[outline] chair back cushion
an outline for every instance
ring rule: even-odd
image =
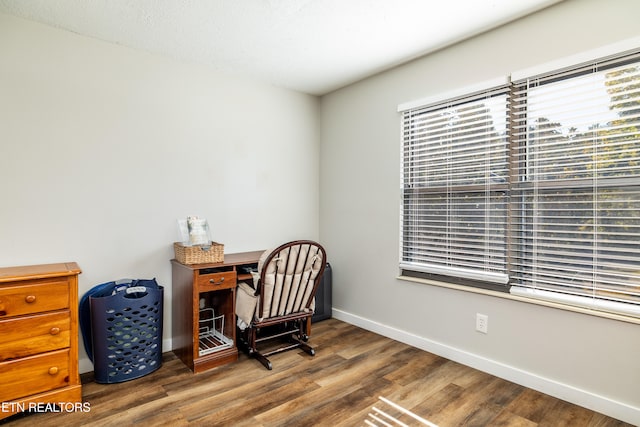
[[[258,269],[260,273],[260,299],[257,316],[259,321],[272,317],[286,315],[303,311],[312,312],[312,303],[318,283],[326,265],[326,255],[323,247],[316,242],[305,240],[301,240],[284,244],[272,251],[266,251],[259,260]]]

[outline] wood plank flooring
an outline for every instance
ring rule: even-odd
[[[273,370],[269,371],[256,361],[241,355],[239,361],[195,376],[172,352],[164,354],[163,366],[157,371],[142,378],[124,383],[105,385],[87,381],[83,387],[83,399],[90,404],[90,411],[85,413],[38,413],[14,416],[0,423],[7,426],[126,426],[133,425],[156,426],[363,426],[372,405],[377,404],[380,395],[441,426],[562,426],[597,427],[630,426],[622,422],[495,377],[334,319],[314,323],[310,343],[318,349],[314,358],[297,349],[272,356]]]

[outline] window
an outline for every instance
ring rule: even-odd
[[[497,283],[514,294],[546,299],[594,309],[640,316],[640,53],[632,53],[515,81],[506,88],[495,88],[467,98],[458,97],[450,102],[410,108],[403,112],[403,145],[401,269],[404,274],[436,274],[464,284]]]
[[[411,271],[460,277],[481,282],[506,284],[507,280],[506,263],[506,230],[508,181],[507,86],[502,86],[470,96],[405,112],[403,123],[403,150],[402,253],[401,268]]]

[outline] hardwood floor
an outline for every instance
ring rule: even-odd
[[[239,361],[195,376],[170,352],[164,355],[163,366],[155,372],[137,380],[108,385],[86,382],[83,387],[83,399],[90,404],[90,412],[60,413],[38,413],[14,416],[0,423],[9,426],[123,426],[133,425],[158,426],[363,426],[372,405],[377,404],[380,395],[441,426],[560,426],[599,427],[630,426],[622,422],[495,377],[331,318],[313,325],[311,342],[318,349],[314,358],[298,349],[270,357],[275,368],[269,372],[258,362],[241,355]]]

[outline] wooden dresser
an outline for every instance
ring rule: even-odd
[[[82,272],[75,262],[54,264],[0,268],[0,400],[3,404],[0,419],[4,418],[36,404],[68,403],[82,403],[81,388],[78,369],[78,275]]]

